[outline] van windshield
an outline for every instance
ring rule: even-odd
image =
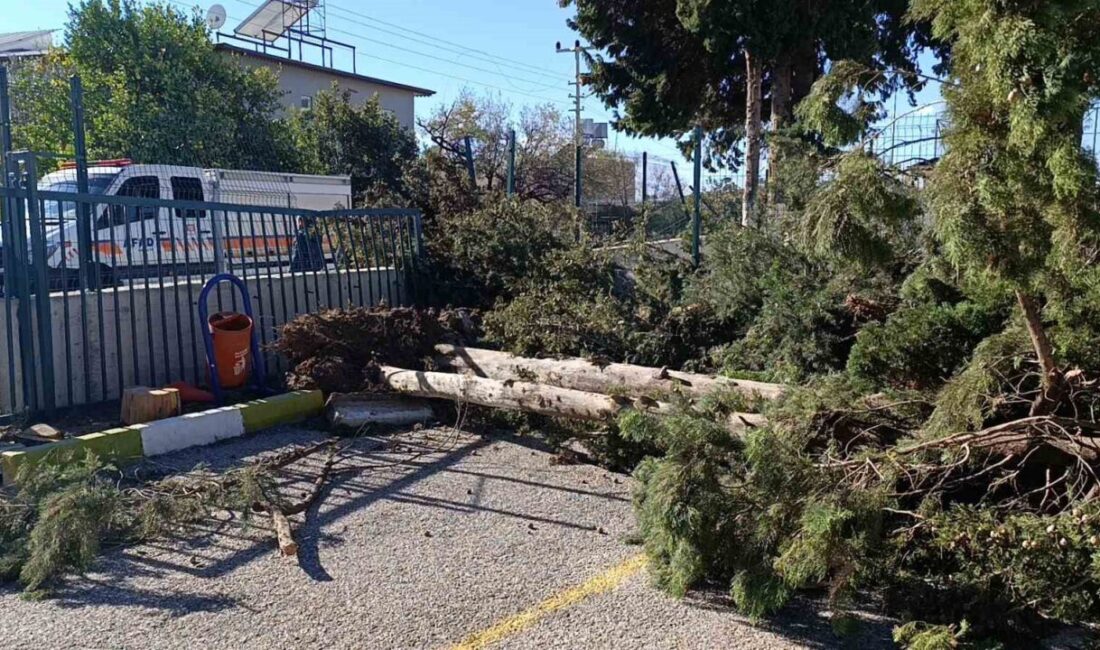
[[[62,220],[76,220],[76,208],[74,202],[46,199],[42,201],[44,209],[44,218],[47,223],[56,223]],[[118,175],[118,172],[108,173],[89,174],[88,183],[88,190],[90,194],[103,194]],[[73,193],[79,192],[75,178],[66,178],[53,181],[46,181],[40,184],[38,188],[41,191]]]

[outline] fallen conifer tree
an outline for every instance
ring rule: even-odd
[[[296,556],[297,546],[288,517],[307,511],[318,499],[336,464],[339,450],[334,441],[329,440],[293,449],[221,474],[200,469],[155,480],[126,479],[91,453],[81,462],[60,465],[42,464],[27,466],[17,478],[18,491],[0,495],[0,580],[19,580],[28,593],[40,593],[64,574],[87,570],[104,544],[132,543],[175,535],[185,531],[188,525],[212,518],[220,511],[237,512],[246,521],[256,513],[269,514],[281,555]],[[324,450],[329,453],[306,496],[297,502],[287,501],[278,487],[282,470]]]

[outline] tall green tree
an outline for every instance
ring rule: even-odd
[[[98,158],[129,157],[141,162],[276,170],[293,165],[281,126],[276,121],[280,98],[276,75],[269,70],[244,68],[215,50],[203,21],[197,14],[187,15],[166,3],[145,5],[133,0],[85,0],[72,6],[62,46],[31,67],[20,69],[13,87],[13,103],[20,108],[14,134],[21,146],[46,151],[69,151],[72,142],[68,100],[68,75],[79,74],[83,82],[89,155]]]
[[[1068,282],[1087,288],[1098,286],[1094,265],[1100,241],[1096,160],[1082,148],[1082,132],[1087,109],[1100,93],[1100,40],[1095,37],[1100,20],[1100,3],[1096,0],[1064,0],[1057,2],[986,0],[915,0],[914,17],[931,22],[936,37],[950,44],[952,52],[951,84],[943,89],[948,109],[948,127],[944,134],[946,152],[935,170],[929,186],[936,230],[949,259],[973,277],[1004,282],[1012,287],[1041,368],[1043,390],[1032,407],[1033,415],[1056,407],[1064,387],[1063,373],[1042,312],[1052,287]]]
[[[307,173],[349,175],[355,200],[359,205],[373,203],[383,199],[409,199],[419,150],[414,134],[400,124],[394,116],[383,109],[376,96],[363,103],[352,103],[350,91],[335,87],[317,94],[310,109],[295,112],[288,121],[288,130],[299,157],[300,170]]]
[[[905,21],[906,0],[562,0],[576,5],[577,14],[570,24],[604,54],[593,57],[590,84],[610,107],[621,109],[620,125],[633,134],[662,137],[681,137],[696,125],[704,127],[717,151],[723,152],[726,164],[744,164],[747,178],[743,190],[743,218],[746,222],[756,200],[762,132],[763,103],[769,100],[772,128],[777,131],[787,123],[793,105],[808,94],[811,85],[827,62],[846,59],[859,61],[883,74],[869,77],[877,91],[886,95],[902,85],[920,85],[913,75],[919,28]]]

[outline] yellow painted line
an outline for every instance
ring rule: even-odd
[[[549,597],[534,607],[514,615],[469,636],[453,648],[453,650],[480,650],[518,633],[532,626],[546,616],[595,596],[612,590],[646,566],[646,554],[638,554],[579,585]]]

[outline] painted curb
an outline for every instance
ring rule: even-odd
[[[155,421],[140,425],[141,441],[144,456],[150,457],[164,454],[192,447],[208,445],[227,438],[239,436],[245,433],[240,409],[230,406]]]
[[[299,421],[323,413],[324,399],[321,391],[296,391],[232,406],[222,407],[127,427],[117,428],[15,451],[0,452],[0,471],[4,484],[11,484],[22,467],[29,464],[72,462],[83,458],[89,451],[110,462],[123,463],[193,447],[206,445],[278,425]]]
[[[324,410],[324,397],[320,390],[309,391],[303,390],[283,394],[242,404],[236,406],[241,412],[245,432],[249,433],[280,424],[295,422],[320,413]]]

